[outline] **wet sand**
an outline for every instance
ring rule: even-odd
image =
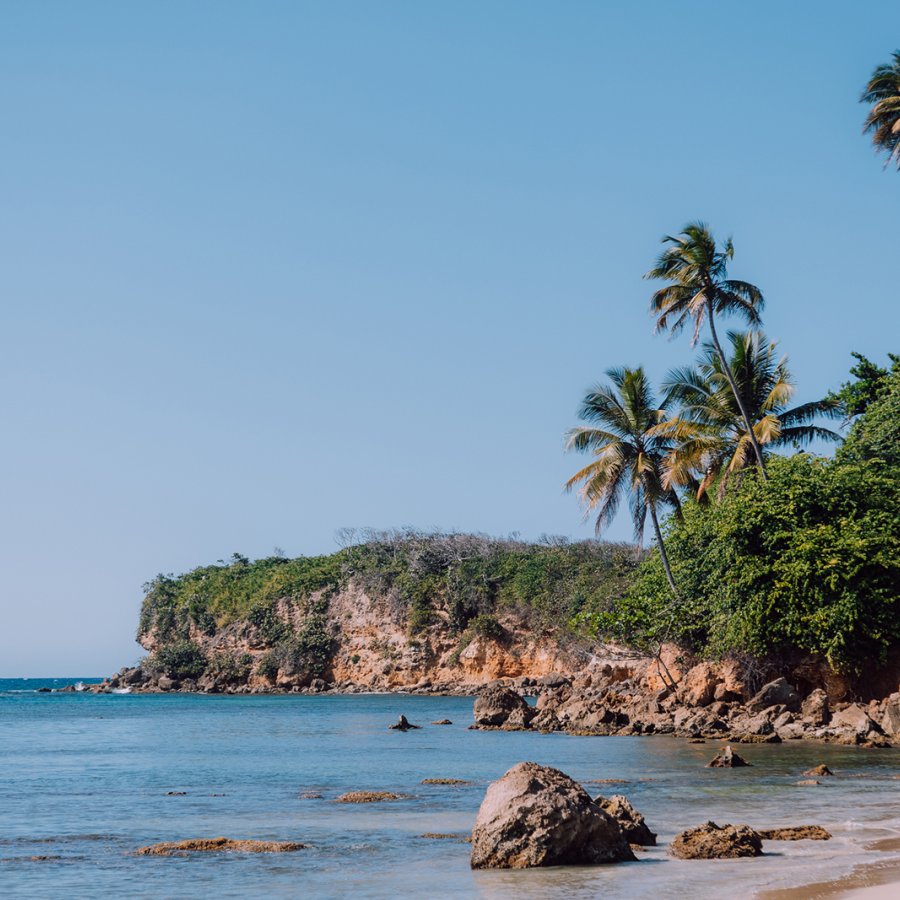
[[[816,900],[828,898],[840,898],[844,900],[895,900],[900,897],[900,836],[878,840],[867,846],[867,850],[884,853],[887,858],[858,866],[847,877],[835,880],[810,884],[801,887],[769,891],[759,894],[760,900]]]

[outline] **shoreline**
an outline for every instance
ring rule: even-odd
[[[877,840],[866,846],[866,850],[891,854],[889,858],[857,864],[846,876],[826,881],[809,883],[802,886],[763,891],[756,895],[759,900],[815,900],[840,897],[844,900],[892,900],[900,895],[900,836]]]

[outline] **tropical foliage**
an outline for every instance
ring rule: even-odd
[[[692,486],[699,479],[697,494],[700,498],[717,479],[721,496],[733,476],[756,464],[754,451],[720,357],[714,345],[706,343],[695,365],[674,369],[663,382],[667,406],[677,405],[679,412],[665,427],[675,447],[664,462],[666,483],[682,487]],[[731,332],[727,334],[731,353],[726,362],[750,420],[759,446],[769,450],[807,446],[814,441],[838,441],[840,434],[814,423],[821,417],[839,419],[844,415],[839,399],[829,398],[789,407],[796,388],[785,356],[778,356],[776,344],[769,342],[761,331]]]
[[[730,370],[717,334],[715,320],[717,315],[737,314],[753,325],[758,324],[764,303],[763,293],[751,283],[727,278],[727,267],[735,252],[730,237],[720,249],[709,227],[704,222],[692,222],[685,226],[679,235],[663,237],[662,242],[665,246],[654,267],[646,273],[645,278],[666,281],[667,285],[654,293],[651,300],[651,310],[655,317],[657,330],[667,330],[674,336],[691,320],[694,326],[692,344],[698,340],[704,324],[708,323],[711,339],[745,425],[745,429],[764,479],[766,475],[762,452],[752,427],[751,419]]]
[[[606,374],[613,385],[596,385],[585,397],[578,415],[589,425],[574,428],[567,434],[567,449],[592,453],[593,460],[572,476],[565,485],[569,490],[580,484],[580,494],[588,514],[596,512],[596,529],[598,533],[612,520],[624,493],[628,494],[635,535],[638,541],[642,540],[646,518],[649,513],[671,590],[677,595],[677,589],[669,571],[657,510],[666,505],[678,508],[677,492],[663,484],[663,463],[672,451],[672,444],[660,428],[666,417],[665,411],[656,404],[649,381],[642,369],[609,369]]]
[[[863,128],[864,133],[870,133],[876,150],[886,155],[885,166],[893,164],[900,170],[900,50],[893,52],[891,62],[877,66],[863,91],[860,102],[871,105]]]
[[[718,655],[735,652],[784,656],[803,652],[820,655],[838,669],[853,672],[882,661],[900,638],[900,464],[896,448],[900,445],[900,371],[891,372],[854,424],[846,442],[832,461],[802,453],[770,460],[770,481],[764,484],[754,470],[712,504],[685,501],[682,518],[669,521],[664,533],[670,564],[684,600],[671,604],[666,574],[658,556],[648,557],[627,597],[581,619],[592,631],[652,647],[663,635],[701,653]]]

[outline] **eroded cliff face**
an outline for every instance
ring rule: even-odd
[[[309,629],[313,616],[317,616],[315,623],[327,640],[327,653],[318,667],[300,659],[285,659],[264,629],[247,621],[234,622],[222,628],[204,631],[192,623],[188,637],[209,663],[208,672],[187,678],[148,662],[129,683],[133,688],[231,691],[300,690],[328,687],[344,690],[425,690],[465,692],[497,679],[539,678],[553,674],[571,675],[602,665],[625,667],[630,672],[647,665],[647,657],[614,645],[589,643],[559,632],[535,631],[521,614],[499,612],[490,636],[469,630],[460,634],[451,627],[448,611],[439,608],[433,612],[431,624],[412,632],[407,607],[392,590],[378,595],[352,580],[344,589],[327,595],[320,592],[301,603],[281,599],[273,608],[279,622],[298,635]],[[153,629],[140,635],[140,644],[151,653],[151,661],[172,644]]]

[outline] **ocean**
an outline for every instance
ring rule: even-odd
[[[0,890],[2,898],[174,898],[331,897],[380,898],[403,896],[507,898],[670,897],[721,898],[818,881],[849,872],[856,864],[886,856],[865,848],[874,841],[900,835],[900,750],[863,750],[798,742],[740,747],[754,767],[729,771],[704,768],[721,743],[691,744],[668,737],[591,737],[471,731],[472,699],[399,695],[295,696],[113,695],[35,693],[35,688],[66,682],[0,680]],[[466,842],[487,784],[522,759],[556,766],[596,793],[624,793],[658,833],[661,846],[640,853],[638,862],[605,867],[471,872]],[[830,842],[767,842],[762,858],[727,861],[678,861],[667,857],[665,845],[677,831],[710,820],[761,827],[819,823],[835,834]],[[303,842],[309,849],[287,854],[197,854],[184,857],[140,857],[133,850],[153,842],[217,836]],[[356,789],[389,790],[405,796],[399,801],[367,805],[335,804],[338,794]],[[837,773],[816,786],[797,786],[804,770],[823,761]],[[401,712],[423,729],[404,733],[387,730]],[[427,786],[420,782],[439,776],[471,781],[463,786]],[[423,838],[428,832],[459,835],[444,839]],[[452,726],[429,726],[429,722],[449,717]]]

